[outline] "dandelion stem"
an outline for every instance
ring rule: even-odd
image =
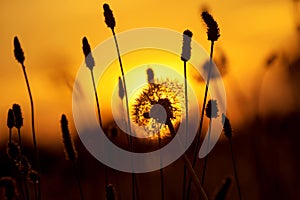
[[[208,134],[207,147],[207,154],[204,161],[204,165],[202,175],[201,181],[201,185],[202,187],[204,186],[204,182],[206,171],[208,158],[209,144],[210,140],[211,132],[212,119],[210,119],[209,126]]]
[[[241,190],[240,187],[238,177],[236,166],[234,156],[232,144],[232,141],[230,137],[229,141],[230,145],[230,148],[232,160],[234,172],[236,182],[238,191],[239,199],[242,200]]]
[[[207,98],[209,86],[211,73],[212,64],[213,52],[214,45],[214,41],[211,41],[210,59],[210,63],[208,73],[207,82],[206,84],[204,98],[202,107],[200,123],[198,132],[197,137],[195,149],[193,157],[192,167],[195,168],[197,159],[197,156],[200,149],[200,143],[202,128],[203,126],[204,114]],[[189,199],[189,195],[191,184],[191,179],[189,182],[187,194],[187,199]]]
[[[196,187],[200,197],[200,199],[207,200],[208,200],[207,196],[202,186],[201,185],[200,181],[196,174],[195,170],[193,168],[191,163],[186,154],[185,152],[181,158],[183,159],[184,163],[186,166],[188,172],[190,173],[191,179],[194,183]],[[168,117],[165,124],[169,126],[168,127],[172,136],[174,137],[176,134],[174,127],[170,119]],[[179,148],[183,148],[183,147],[180,140],[178,140],[179,146]]]
[[[127,88],[126,83],[125,76],[122,63],[120,52],[118,43],[117,38],[115,33],[114,28],[111,28],[115,43],[118,56],[119,63],[121,72],[122,73],[122,77],[124,88],[124,93],[126,104],[127,115],[128,125],[128,129],[130,136],[130,150],[133,151],[133,146],[132,135],[130,119],[129,106],[128,96],[127,92]],[[135,175],[132,171],[132,199],[135,200]]]

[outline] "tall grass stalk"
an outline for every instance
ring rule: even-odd
[[[130,117],[129,106],[129,102],[128,98],[127,89],[124,71],[121,57],[119,47],[117,38],[115,32],[115,27],[116,23],[112,11],[109,6],[108,4],[103,4],[105,22],[107,25],[111,30],[114,38],[116,49],[117,51],[119,64],[122,76],[123,83],[124,89],[124,93],[126,104],[127,117],[128,125],[128,131],[130,135],[130,150],[133,151],[133,142],[131,126]],[[132,199],[135,200],[136,198],[136,192],[137,186],[135,182],[136,181],[135,179],[134,168],[132,174]]]
[[[82,45],[83,52],[85,56],[85,60],[86,66],[90,69],[91,77],[92,82],[94,91],[95,99],[97,108],[97,112],[100,128],[103,128],[102,122],[101,113],[98,96],[97,89],[95,82],[93,68],[94,70],[95,63],[91,50],[90,46],[86,37],[85,36],[82,40]],[[108,170],[106,165],[104,166],[105,180],[105,187],[109,186],[108,185]]]
[[[185,96],[185,106],[186,114],[185,112],[186,118],[185,117],[186,122],[185,129],[186,134],[185,146],[185,148],[187,144],[188,132],[188,98],[187,75],[187,62],[190,58],[191,54],[191,38],[193,34],[192,33],[190,30],[185,30],[183,33],[183,40],[182,51],[181,60],[183,61],[184,75]],[[184,164],[183,175],[183,193],[182,191],[183,196],[183,200],[185,199],[186,191],[186,167]]]
[[[69,131],[68,125],[68,121],[65,115],[63,114],[61,117],[61,126],[63,141],[66,159],[71,161],[73,165],[73,169],[75,170],[75,175],[79,190],[81,200],[84,200],[84,196],[82,186],[80,177],[79,172],[80,172],[77,160],[78,157],[77,154],[71,135]]]
[[[199,195],[199,199],[204,200],[208,200],[208,198],[202,186],[201,185],[200,181],[194,169],[193,168],[191,163],[189,159],[186,154],[187,153],[184,153],[181,158],[182,158],[185,165],[186,165],[187,173],[188,171],[191,177],[191,181],[193,181]],[[166,124],[168,127],[173,138],[176,134],[175,129],[170,119],[171,118],[167,118],[166,120]],[[183,145],[182,145],[180,140],[178,140],[179,146],[179,148],[183,148]]]
[[[35,155],[36,162],[39,162],[39,159],[37,146],[35,130],[34,110],[34,106],[33,99],[29,82],[24,63],[25,57],[24,58],[24,54],[17,36],[14,39],[14,52],[16,60],[21,64],[26,83],[27,88],[29,96],[31,109],[31,123],[32,133],[33,143]]]
[[[200,149],[200,142],[203,125],[204,116],[204,112],[207,99],[208,92],[212,68],[213,56],[214,44],[215,40],[216,42],[220,36],[220,31],[217,23],[213,18],[208,12],[204,11],[201,16],[207,27],[207,38],[210,42],[211,40],[210,53],[210,61],[209,66],[207,79],[205,89],[204,98],[202,106],[201,116],[199,128],[196,141],[195,150],[194,152],[192,165],[194,169],[195,168],[197,159],[197,156]],[[189,184],[187,194],[187,199],[189,198],[189,194],[191,185],[189,180]]]
[[[233,167],[235,179],[237,186],[239,199],[241,200],[242,198],[242,196],[239,182],[237,170],[236,163],[235,161],[233,148],[232,141],[232,128],[229,120],[223,112],[222,116],[224,133],[227,138],[228,138],[230,147],[231,156]]]

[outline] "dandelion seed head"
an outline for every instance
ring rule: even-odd
[[[132,111],[131,116],[133,120],[138,126],[143,127],[146,132],[147,132],[149,137],[155,136],[159,131],[161,135],[170,136],[166,123],[166,119],[170,119],[174,126],[178,125],[180,121],[183,107],[183,85],[176,81],[172,81],[169,79],[165,80],[157,80],[156,83],[149,83],[143,88],[132,106]]]

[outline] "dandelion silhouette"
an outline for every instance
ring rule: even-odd
[[[176,81],[172,81],[169,79],[165,80],[157,81],[159,83],[151,83],[146,85],[142,90],[140,94],[135,100],[134,104],[132,106],[132,113],[131,113],[133,121],[138,125],[144,128],[150,138],[157,135],[156,134],[160,131],[161,136],[171,136],[170,132],[167,127],[166,123],[166,119],[170,119],[175,126],[178,125],[181,118],[182,105],[183,97],[183,85]]]

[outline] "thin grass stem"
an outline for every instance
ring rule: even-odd
[[[201,183],[202,188],[204,185],[204,181],[206,173],[207,164],[208,160],[208,152],[206,156],[207,157],[205,157],[203,170],[202,174]],[[207,153],[209,150],[209,144],[210,140],[211,132],[212,119],[210,119],[209,124],[208,136],[207,147]]]
[[[233,166],[235,178],[237,186],[239,199],[242,200],[242,198],[240,186],[238,176],[237,170],[235,162],[233,150],[231,137],[229,140],[230,146],[231,155]]]

